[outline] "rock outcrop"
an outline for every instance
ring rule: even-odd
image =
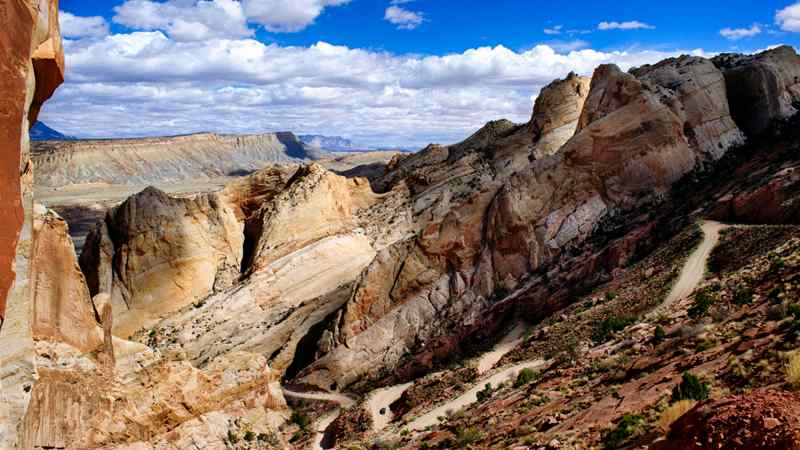
[[[792,450],[797,448],[797,439],[800,428],[800,398],[789,392],[769,390],[759,390],[744,396],[732,396],[702,403],[683,416],[674,423],[666,440],[658,443],[654,448],[663,450],[714,449],[719,448],[749,450]]]
[[[143,326],[152,325],[158,318],[232,286],[239,280],[245,255],[245,228],[257,205],[268,200],[282,190],[296,168],[279,167],[263,170],[233,184],[221,192],[185,198],[173,198],[154,188],[148,188],[108,212],[106,219],[89,234],[81,259],[82,268],[92,288],[92,295],[108,294],[114,310],[114,334],[125,338]]]
[[[402,172],[400,181],[382,180],[388,186],[409,181],[419,235],[385,249],[364,272],[341,315],[329,331],[338,344],[301,374],[303,382],[324,388],[331,385],[345,386],[396,364],[404,353],[419,351],[418,345],[480,324],[487,309],[513,291],[525,288],[532,274],[544,267],[554,267],[569,248],[576,248],[596,230],[601,221],[621,212],[657,203],[682,176],[718,159],[731,147],[743,142],[743,137],[730,116],[722,73],[707,59],[682,57],[626,74],[614,66],[601,66],[595,73],[574,134],[556,154],[540,159],[530,158],[538,142],[524,139],[536,127],[494,122],[463,143],[450,147],[431,147],[398,163],[394,176]],[[563,96],[563,91],[579,92],[583,84],[573,76],[549,89],[536,102],[549,103],[548,95]],[[577,279],[550,277],[549,283],[578,286],[586,282],[579,267],[572,267]],[[545,301],[533,295],[527,302]],[[562,115],[576,117],[571,108]]]
[[[245,175],[260,169],[269,164],[292,164],[317,160],[329,155],[317,149],[303,144],[291,133],[273,133],[253,135],[222,135],[210,133],[183,136],[156,138],[36,142],[33,146],[34,162],[37,169],[37,186],[52,187],[85,183],[147,184],[209,179],[217,177]]]
[[[3,3],[0,14],[0,130],[0,215],[4,218],[0,229],[0,381],[0,395],[3,399],[0,410],[0,445],[11,448],[19,443],[18,426],[30,396],[30,389],[36,378],[35,357],[30,315],[31,305],[28,277],[33,235],[32,166],[30,159],[28,131],[36,119],[42,103],[48,99],[64,79],[64,63],[58,19],[58,2],[54,0],[46,1],[16,0]]]
[[[754,55],[724,54],[716,57],[712,60],[724,73],[729,100],[734,119],[742,130],[749,135],[758,135],[767,130],[774,121],[792,117],[800,108],[800,58],[792,47],[783,46]]]

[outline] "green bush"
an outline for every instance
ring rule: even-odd
[[[710,383],[701,381],[698,377],[688,372],[685,372],[682,377],[682,381],[674,387],[671,400],[675,402],[683,400],[691,400],[702,401],[708,399],[710,388]]]
[[[754,294],[752,289],[748,288],[742,288],[734,292],[733,299],[733,303],[740,306],[747,305],[752,303]]]
[[[714,303],[714,299],[706,292],[705,291],[698,293],[695,297],[693,305],[689,308],[688,313],[689,317],[694,319],[705,316],[713,303]]]
[[[519,372],[513,387],[519,388],[539,378],[539,373],[529,368],[524,368]]]
[[[456,441],[459,445],[459,448],[464,448],[482,439],[482,433],[475,428],[470,428],[466,429],[458,429],[456,435]]]
[[[631,317],[622,317],[612,316],[605,319],[599,326],[595,333],[594,338],[595,342],[605,342],[615,333],[621,331],[636,322],[636,319]]]
[[[296,411],[291,414],[290,421],[300,427],[300,429],[305,431],[310,424],[311,420],[308,416],[302,413]]]
[[[655,328],[653,339],[654,343],[659,343],[663,342],[666,338],[666,333],[664,329],[660,325]]]
[[[491,383],[487,383],[481,391],[477,392],[477,398],[478,402],[482,403],[489,399],[492,396],[493,390]]]
[[[251,442],[256,439],[256,434],[251,431],[246,431],[244,435],[244,440],[248,442]]]
[[[229,430],[228,429],[227,438],[228,442],[232,444],[234,444],[238,443],[239,439],[238,437],[233,431]]]
[[[788,311],[787,309],[788,314],[793,316],[795,320],[796,319],[800,319],[800,304],[792,304],[788,306]]]
[[[607,292],[606,291],[605,296],[606,301],[613,301],[617,296],[615,293],[611,292]]]
[[[603,440],[603,450],[615,450],[621,448],[626,442],[630,438],[636,433],[638,428],[644,423],[644,417],[638,414],[625,414],[614,428],[605,433]]]

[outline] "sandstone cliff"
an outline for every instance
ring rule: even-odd
[[[0,408],[0,435],[4,446],[13,447],[18,441],[18,425],[30,396],[30,389],[36,377],[30,311],[31,306],[28,275],[33,236],[32,209],[32,165],[30,161],[28,129],[35,121],[42,103],[48,99],[64,79],[64,63],[59,26],[57,18],[58,4],[57,0],[45,1],[15,0],[3,3],[0,15],[0,89],[2,93],[0,131],[0,177],[2,181],[0,189],[0,214],[4,219],[0,229],[0,381],[0,395],[4,399]]]

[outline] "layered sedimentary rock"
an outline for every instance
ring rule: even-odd
[[[530,124],[538,138],[535,154],[539,158],[550,155],[558,151],[565,142],[574,135],[583,106],[590,89],[591,77],[582,77],[571,72],[564,80],[558,80],[545,87],[539,95],[541,99],[536,102]]]
[[[222,135],[210,133],[158,138],[36,142],[33,147],[35,165],[37,169],[36,185],[52,187],[84,183],[145,184],[164,182],[194,181],[224,176],[240,176],[260,169],[269,164],[292,164],[320,159],[326,156],[324,152],[303,144],[292,133],[273,133],[254,135]]]
[[[81,258],[81,265],[93,289],[92,295],[109,294],[114,311],[114,333],[125,338],[141,327],[152,323],[164,314],[176,311],[215,292],[231,287],[239,278],[244,257],[246,220],[253,214],[254,205],[267,200],[281,191],[295,169],[287,167],[262,170],[220,192],[185,198],[173,198],[154,188],[148,188],[107,213],[107,218],[90,233]]]
[[[740,128],[749,135],[757,135],[767,130],[775,120],[785,119],[796,114],[800,106],[800,58],[792,47],[783,46],[755,55],[725,54],[716,57],[712,60],[724,73],[730,103],[733,116]]]
[[[243,227],[247,228],[247,243],[239,242],[243,280],[233,285],[212,287],[206,284],[202,298],[175,291],[171,296],[152,296],[152,317],[169,316],[152,327],[144,320],[125,320],[130,310],[127,304],[114,302],[115,322],[120,316],[126,325],[115,326],[115,333],[124,336],[145,325],[135,337],[166,352],[204,366],[217,357],[237,350],[269,355],[270,366],[278,373],[284,373],[295,364],[295,351],[307,335],[317,333],[315,327],[342,306],[349,296],[349,287],[375,256],[372,239],[359,224],[358,212],[367,208],[377,200],[365,179],[345,179],[315,164],[298,169],[290,178],[275,175],[280,169],[268,169],[229,186],[218,195],[223,201],[218,209],[240,219],[239,236],[244,236]],[[153,220],[158,217],[153,208],[141,205],[142,223],[153,225],[135,235],[160,232],[166,228]],[[115,267],[115,271],[136,267],[143,274],[161,266],[144,260],[137,260]],[[94,274],[101,266],[95,264],[99,259],[87,257],[85,271]],[[198,285],[196,275],[183,271],[187,276],[184,280],[173,273],[171,278]],[[115,265],[128,252],[124,246],[117,246],[113,259]],[[179,199],[168,199],[173,208],[167,216],[185,215],[174,208]],[[208,251],[210,238],[204,238],[193,244]],[[140,195],[140,201],[164,205],[159,199]],[[170,253],[168,266],[178,266],[177,254]],[[302,353],[302,358],[314,358],[313,346]],[[119,212],[115,211],[108,216],[119,217]],[[87,246],[84,256],[92,250]]]
[[[574,134],[556,154],[531,162],[538,140],[525,141],[531,127],[496,122],[461,144],[447,148],[432,147],[399,163],[395,172],[404,176],[385,181],[388,187],[411,182],[412,204],[421,227],[418,236],[385,249],[365,271],[347,304],[329,332],[339,344],[301,374],[302,381],[322,387],[350,384],[384,366],[392,367],[406,351],[419,351],[416,345],[481,323],[483,312],[508,293],[523,287],[530,274],[559,260],[563,252],[588,238],[604,218],[622,211],[656,202],[676,181],[705,162],[713,162],[744,138],[729,115],[722,73],[708,60],[684,57],[626,74],[614,66],[601,66],[595,73]],[[548,94],[563,96],[563,91],[578,92],[583,85],[573,76],[540,95],[537,103],[548,104]],[[565,121],[575,116],[572,107],[564,110]],[[559,119],[549,119],[548,123],[560,124]]]
[[[0,445],[10,448],[18,444],[18,425],[30,395],[30,389],[36,377],[30,312],[31,304],[28,282],[28,274],[32,242],[32,167],[30,162],[28,129],[35,120],[42,103],[48,99],[63,80],[64,62],[58,20],[58,4],[56,0],[47,1],[13,0],[0,5],[0,110],[0,215],[3,219],[0,229],[0,381],[0,395],[3,399],[0,410]]]

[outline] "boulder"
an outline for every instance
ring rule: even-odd
[[[721,69],[725,77],[728,96],[734,119],[741,129],[749,136],[756,136],[766,131],[774,121],[788,118],[796,114],[800,106],[800,58],[793,47],[781,46],[755,55],[723,54],[713,58],[714,64]]]
[[[734,450],[792,450],[796,448],[798,432],[800,432],[800,398],[795,394],[783,391],[765,389],[752,391],[745,395],[735,395],[716,400],[709,400],[698,405],[673,423],[666,439],[656,443],[653,449],[672,450],[718,449],[722,448]]]

